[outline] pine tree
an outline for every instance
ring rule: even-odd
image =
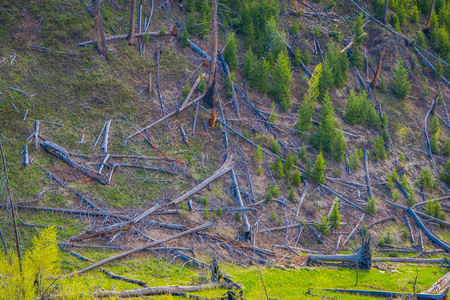
[[[292,106],[291,99],[290,91],[291,77],[291,68],[290,64],[289,59],[285,51],[281,51],[278,55],[276,63],[272,71],[272,83],[273,81],[272,93],[274,94],[275,98],[280,104],[281,110],[285,112]]]
[[[227,38],[227,42],[223,52],[224,57],[230,69],[231,70],[235,71],[238,67],[237,46],[237,41],[234,35],[235,34],[230,34]]]
[[[435,115],[434,115],[431,122],[430,126],[430,130],[431,134],[435,135],[435,134],[439,135],[441,127],[440,128],[439,118]]]
[[[256,60],[253,52],[251,48],[250,48],[245,52],[244,59],[244,64],[242,69],[242,73],[247,80],[250,86],[254,86],[256,79],[255,73],[256,65]]]
[[[353,26],[353,33],[355,36],[353,40],[354,42],[353,46],[357,47],[361,45],[365,36],[363,15],[362,12],[357,18]]]
[[[320,219],[320,224],[318,224],[318,231],[322,234],[326,236],[328,236],[330,233],[330,231],[328,223],[328,219],[326,215],[327,214],[323,214]]]
[[[325,174],[326,164],[324,158],[323,160],[323,156],[322,152],[320,152],[316,160],[313,170],[312,175],[312,179],[317,182],[323,184],[326,182],[326,178]]]
[[[424,49],[426,49],[426,44],[424,35],[422,31],[420,29],[417,33],[417,36],[416,41],[417,45]]]
[[[330,60],[327,59],[322,65],[322,73],[320,79],[319,85],[319,89],[321,97],[324,95],[333,87],[334,83],[333,75],[333,71]]]
[[[434,199],[434,200],[427,203],[425,205],[424,213],[428,215],[436,218],[442,220],[446,220],[446,216],[442,209],[442,207],[440,203],[437,199]]]
[[[279,154],[280,150],[280,146],[278,142],[277,141],[273,139],[272,141],[270,150],[274,153],[277,154]]]
[[[361,149],[356,147],[355,148],[353,154],[351,154],[349,158],[348,167],[352,170],[354,170],[360,167],[360,162],[363,156],[363,153]]]
[[[445,165],[444,168],[440,174],[439,178],[443,181],[448,185],[450,185],[450,160],[448,160]]]
[[[299,67],[301,66],[302,59],[302,55],[300,47],[299,49],[298,47],[295,51],[295,55],[294,66]]]
[[[260,59],[259,59],[256,65],[256,69],[255,71],[257,75],[257,82],[255,83],[255,87],[262,92],[265,92],[269,91],[269,84],[270,70],[270,66],[267,60],[263,58],[262,58]]]
[[[311,61],[311,57],[309,52],[307,51],[306,50],[302,57],[302,59],[303,63],[307,66],[309,65]]]
[[[295,170],[293,174],[292,181],[295,186],[299,186],[301,183],[301,175],[299,171],[300,170]]]
[[[300,27],[298,23],[297,22],[293,22],[293,24],[291,26],[290,31],[291,35],[297,35],[299,32]]]
[[[409,94],[411,89],[411,85],[409,80],[408,79],[408,72],[404,64],[403,60],[400,60],[398,64],[397,64],[395,68],[394,75],[391,81],[391,86],[395,97],[402,99],[406,98]]]
[[[320,64],[315,67],[312,76],[308,82],[308,90],[304,98],[300,107],[298,117],[298,121],[296,127],[299,131],[308,131],[310,128],[312,115],[314,111],[315,106],[314,106],[317,101],[319,94],[319,85],[322,72],[322,65]]]
[[[347,147],[347,143],[344,137],[343,133],[342,128],[338,128],[340,129],[334,131],[334,136],[333,141],[331,147],[333,155],[333,158],[337,161],[342,161],[346,152]]]
[[[369,198],[367,203],[365,207],[365,211],[369,214],[372,215],[372,214],[376,214],[377,210],[376,205],[376,200],[373,198]]]
[[[331,101],[331,97],[329,92],[326,92],[324,96],[323,94],[322,101],[322,105],[320,113],[319,120],[322,123],[326,116],[330,114],[334,116],[334,109],[333,105]]]
[[[377,161],[381,160],[385,160],[387,157],[386,149],[385,149],[383,137],[377,136],[372,146],[372,152],[375,157],[376,162]]]
[[[293,169],[294,164],[294,160],[293,157],[289,151],[285,161],[285,165],[286,173],[290,173]]]
[[[289,189],[288,199],[292,202],[295,202],[295,195],[294,190],[291,186]]]
[[[260,145],[258,145],[258,146],[255,153],[254,158],[253,156],[254,160],[258,163],[261,163],[263,160],[263,153],[262,149]]]
[[[312,179],[313,175],[313,169],[312,164],[310,159],[308,157],[305,168],[303,175],[304,178],[307,179]]]
[[[420,187],[422,187],[425,191],[429,191],[431,192],[436,191],[438,187],[438,183],[436,181],[433,177],[432,173],[428,167],[422,169],[420,174],[419,177],[418,183]]]
[[[276,167],[276,178],[279,179],[283,179],[285,176],[284,169],[284,165],[282,160],[280,159],[282,158],[278,158],[277,160]]]
[[[352,125],[360,123],[360,111],[355,91],[351,89],[349,96],[347,100],[347,106],[345,111],[344,118],[345,122],[351,125]]]
[[[342,217],[339,210],[339,201],[336,199],[335,198],[332,211],[328,219],[331,225],[331,227],[336,228],[338,228],[340,225],[340,221]]]
[[[316,149],[320,151],[324,151],[326,153],[330,153],[332,149],[332,143],[334,139],[336,126],[334,118],[332,114],[328,114],[320,124],[316,132],[313,133],[311,137],[311,142]]]

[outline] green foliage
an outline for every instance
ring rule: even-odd
[[[266,192],[266,195],[265,200],[268,202],[272,201],[274,199],[272,193],[270,189]]]
[[[189,94],[189,93],[191,89],[191,86],[189,82],[186,83],[183,93],[185,97],[186,96]]]
[[[258,60],[253,53],[252,49],[248,49],[244,56],[244,65],[242,71],[244,76],[245,76],[250,87],[255,88],[263,92],[267,92],[269,87],[268,81],[270,74],[270,67],[267,61],[263,58]]]
[[[166,35],[167,33],[166,29],[164,25],[165,24],[161,24],[159,28],[160,34],[162,35]]]
[[[387,187],[391,190],[395,188],[395,184],[398,180],[398,175],[396,171],[396,170],[395,166],[392,171],[386,176],[387,186]]]
[[[318,231],[325,236],[328,236],[330,233],[329,225],[328,224],[328,220],[326,214],[323,214],[320,219],[320,224],[318,224]]]
[[[372,152],[375,157],[376,162],[377,161],[381,160],[385,160],[387,157],[386,149],[385,149],[383,137],[377,136],[372,146]]]
[[[313,169],[312,164],[310,159],[308,157],[305,168],[303,175],[304,178],[307,179],[312,179],[313,175]]]
[[[282,223],[282,218],[280,217],[279,219],[275,211],[272,211],[270,217],[270,218],[274,223],[276,225],[281,225]]]
[[[369,198],[367,203],[365,207],[365,210],[369,215],[376,214],[377,210],[376,205],[376,199],[374,198]]]
[[[276,63],[272,71],[272,88],[271,93],[278,102],[279,102],[281,110],[285,112],[292,106],[291,99],[290,91],[291,77],[291,66],[286,52],[282,50],[278,55]]]
[[[143,41],[144,43],[148,43],[148,42],[150,38],[150,35],[147,31],[143,36]]]
[[[353,33],[355,36],[353,40],[354,42],[354,46],[357,47],[361,45],[365,36],[365,32],[363,27],[364,23],[363,17],[363,13],[361,13],[357,18],[353,26]]]
[[[288,198],[291,202],[295,202],[295,195],[294,190],[291,186],[289,189]]]
[[[348,77],[349,62],[346,53],[341,53],[340,47],[336,45],[331,41],[328,45],[328,50],[325,56],[325,61],[323,64],[323,72],[319,87],[320,93],[323,96],[327,90],[333,87],[343,87]]]
[[[439,176],[440,180],[444,181],[447,185],[450,185],[450,160],[448,160],[445,165],[442,171]]]
[[[276,186],[272,186],[271,191],[271,192],[273,195],[273,196],[278,198],[280,194],[279,188],[278,185],[274,185]]]
[[[350,54],[350,60],[354,67],[355,66],[357,68],[361,68],[364,66],[363,62],[364,62],[361,51],[360,51],[358,47],[354,46],[356,47],[353,47],[349,50]]]
[[[339,210],[339,202],[336,198],[333,205],[332,211],[328,219],[331,225],[331,227],[336,228],[338,228],[340,225],[340,221],[342,218],[342,217]]]
[[[200,204],[205,205],[203,206],[208,206],[209,204],[208,195],[205,195],[205,196],[201,198],[198,200]]]
[[[440,144],[439,140],[440,130],[440,125],[438,117],[434,115],[431,122],[430,127],[430,131],[432,136],[430,140],[430,148],[432,153],[437,155],[440,151]]]
[[[332,113],[328,113],[328,114],[324,116],[319,126],[315,132],[311,136],[311,141],[314,147],[320,151],[324,151],[326,153],[332,153],[332,145],[335,135],[336,124]]]
[[[202,217],[206,220],[210,219],[210,213],[208,207],[205,207],[205,208],[202,215],[204,216]]]
[[[186,30],[184,31],[183,32],[180,37],[180,41],[182,45],[186,47],[190,45],[189,38],[190,40],[190,36],[189,34]]]
[[[322,152],[320,152],[316,160],[312,173],[312,179],[317,182],[323,184],[326,182],[326,177],[325,173],[326,165],[324,158],[323,160],[323,156]]]
[[[332,148],[333,158],[337,161],[342,161],[346,152],[347,147],[347,143],[344,137],[343,133],[342,128],[337,129],[339,130],[335,130],[335,135],[334,135],[331,147]]]
[[[299,170],[295,170],[293,174],[292,181],[295,186],[299,186],[301,183],[301,175]]]
[[[249,132],[246,128],[243,132],[243,136],[248,139],[250,136]]]
[[[37,299],[47,299],[56,298],[57,295],[65,295],[67,299],[91,299],[89,288],[81,283],[71,282],[61,278],[55,286],[54,279],[60,277],[59,250],[56,242],[57,238],[56,230],[52,227],[44,229],[39,235],[33,238],[33,245],[30,250],[22,254],[22,272],[19,271],[19,261],[17,255],[14,251],[10,251],[8,255],[0,255],[0,294],[3,299],[22,299],[26,300]]]
[[[444,72],[444,68],[442,63],[443,62],[439,61],[438,62],[436,65],[436,76],[438,81],[441,80]]]
[[[276,103],[272,102],[271,107],[271,111],[269,116],[269,120],[271,123],[275,123],[275,125],[278,119],[278,117],[275,113],[275,104]]]
[[[433,154],[439,154],[440,150],[440,144],[439,140],[438,135],[433,135],[430,140],[430,149]]]
[[[387,92],[387,85],[386,80],[384,80],[383,76],[380,75],[379,80],[379,85],[380,91],[384,93]]]
[[[406,200],[406,203],[407,207],[411,207],[416,203],[415,196],[415,192],[411,189],[409,189],[408,192],[408,196]]]
[[[218,217],[222,217],[223,214],[222,207],[219,206],[219,207],[215,212]]]
[[[301,66],[302,59],[302,55],[301,50],[300,48],[297,48],[295,52],[295,55],[294,66],[299,67]]]
[[[427,203],[425,205],[424,213],[428,215],[436,218],[442,220],[446,220],[446,216],[444,210],[443,212],[442,207],[439,201],[435,199],[434,200]]]
[[[435,115],[434,115],[431,122],[430,127],[430,131],[432,135],[437,134],[439,135],[441,129],[439,121],[439,118]]]
[[[426,49],[426,43],[424,35],[422,31],[420,29],[417,33],[417,36],[416,41],[417,45],[424,49]]]
[[[344,116],[344,121],[351,125],[367,123],[370,127],[379,128],[382,123],[378,114],[373,106],[368,99],[365,91],[357,95],[355,93],[352,89],[349,96],[347,100],[347,107]]]
[[[400,60],[398,64],[396,65],[393,78],[392,77],[391,83],[392,91],[395,97],[402,99],[406,98],[409,94],[411,89],[411,85],[409,80],[408,79],[408,72],[404,64],[403,60]]]
[[[256,172],[257,176],[261,176],[262,174],[262,169],[260,165],[257,167],[257,168]]]
[[[235,218],[234,218],[236,223],[238,223],[242,220],[241,219],[240,213],[236,212],[235,214]]]
[[[284,165],[282,160],[280,159],[282,158],[278,158],[276,164],[276,178],[281,179],[283,179],[285,176],[284,169]]]
[[[450,140],[446,139],[443,146],[441,150],[442,150],[442,154],[446,156],[449,156],[450,154]]]
[[[428,167],[422,169],[419,177],[418,184],[426,191],[433,192],[437,190],[438,186],[438,182],[434,179],[432,174],[429,168]]]
[[[302,161],[306,161],[307,155],[307,151],[305,145],[303,144],[299,151],[298,155],[299,157]]]
[[[308,90],[299,109],[298,120],[296,127],[298,131],[307,131],[310,129],[312,116],[319,94],[319,84],[322,72],[322,65],[320,64],[315,67],[312,76],[308,82]]]
[[[232,89],[231,91],[232,81],[231,76],[227,76],[229,77],[226,77],[224,87],[226,95],[227,98],[231,98],[232,96]]]
[[[309,65],[311,61],[311,56],[310,54],[306,49],[302,57],[302,59],[303,63],[307,66]]]
[[[285,161],[285,167],[286,173],[290,173],[293,169],[294,165],[294,159],[290,152],[289,151]]]
[[[237,46],[237,41],[233,33],[227,36],[227,42],[225,47],[223,51],[223,55],[230,69],[231,70],[235,71],[238,67]]]
[[[299,32],[300,26],[297,22],[293,22],[291,26],[290,31],[291,35],[297,35]]]
[[[354,170],[360,167],[360,162],[363,157],[363,153],[362,149],[355,147],[354,150],[354,152],[350,155],[348,163],[348,167],[352,170]]]
[[[280,146],[278,142],[274,139],[273,138],[270,149],[273,153],[278,154],[279,154],[280,150]]]
[[[386,244],[384,240],[384,238],[385,237],[381,236],[378,242],[378,246],[381,248],[383,248],[387,245]]]
[[[201,77],[198,87],[198,88],[201,93],[205,93],[206,91],[207,85],[203,77]]]
[[[400,182],[400,186],[401,186],[406,190],[410,189],[409,188],[409,182],[407,178],[406,174],[403,174],[402,178]]]
[[[392,193],[392,198],[393,202],[398,202],[396,201],[400,200],[400,194],[398,190],[396,188]]]
[[[262,163],[263,159],[263,153],[262,149],[260,145],[258,145],[258,146],[253,157],[255,161],[259,164]]]

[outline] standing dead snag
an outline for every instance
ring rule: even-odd
[[[388,5],[389,1],[387,0],[385,0],[384,10],[383,17],[383,23],[386,24],[387,22],[387,17]]]
[[[431,4],[431,6],[427,20],[426,27],[425,25],[425,30],[428,30],[430,28],[431,20],[433,13],[436,0],[433,0]]]
[[[383,51],[382,51],[378,66],[377,71],[375,77],[371,83],[370,86],[373,90],[375,88],[378,82],[378,79],[381,72],[382,65],[383,59],[386,53],[386,49],[387,47],[385,44]],[[386,1],[387,3],[387,0]]]
[[[130,26],[129,34],[127,38],[129,45],[134,45],[134,40],[135,26],[136,16],[135,18],[136,10],[136,0],[132,0],[131,7]]]
[[[93,0],[93,10],[95,25],[97,41],[97,51],[100,56],[105,57],[106,57],[107,52],[108,50],[107,46],[103,27],[101,17],[99,4],[101,0]]]
[[[211,108],[214,108],[214,102],[215,92],[214,94],[215,87],[216,67],[217,63],[218,43],[218,33],[217,16],[217,12],[218,0],[212,0],[212,29],[213,41],[212,60],[208,84],[204,99],[204,105]]]

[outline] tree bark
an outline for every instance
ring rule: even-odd
[[[379,74],[380,76],[383,60],[386,53],[386,50],[387,46],[385,46],[382,51],[378,66],[377,71],[375,77],[371,83],[370,86],[373,90],[375,88],[378,82]]]
[[[134,45],[134,35],[135,31],[136,11],[136,0],[132,0],[131,8],[130,25],[129,35],[128,35],[127,39],[129,43],[129,45]]]
[[[102,0],[93,0],[93,12],[94,16],[95,26],[97,41],[97,53],[103,57],[107,57],[106,56],[108,50],[107,46],[101,17],[100,13],[99,2]]]
[[[383,18],[383,23],[386,24],[387,20],[388,3],[390,1],[386,0],[385,1],[384,11]]]
[[[436,0],[433,0],[431,4],[431,6],[427,21],[425,29],[428,30],[430,26],[431,22],[432,15],[434,10],[434,7]]]
[[[212,0],[212,30],[213,40],[212,61],[210,71],[209,81],[208,84],[204,99],[204,105],[211,108],[214,108],[214,101],[215,95],[214,91],[215,87],[216,65],[217,63],[218,43],[218,33],[217,16],[217,12],[218,0]]]

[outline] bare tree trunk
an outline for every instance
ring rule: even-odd
[[[99,53],[102,57],[106,57],[107,51],[108,51],[105,36],[100,13],[99,2],[102,0],[93,0],[93,10],[95,25],[97,41],[97,47],[98,55]]]
[[[431,4],[431,6],[427,21],[425,29],[429,29],[431,21],[432,16],[434,9],[434,7],[436,0],[433,0]]]
[[[129,34],[127,38],[129,45],[134,45],[135,24],[136,18],[136,0],[132,0],[131,8],[130,25],[130,29]]]
[[[378,82],[379,74],[380,76],[383,60],[383,59],[385,55],[387,46],[385,46],[381,54],[381,55],[378,66],[377,71],[375,77],[369,86],[373,89],[375,88]]]
[[[387,17],[388,5],[389,1],[387,0],[385,0],[385,4],[383,18],[383,22],[385,25],[387,21]]]
[[[210,74],[207,90],[205,94],[204,101],[204,105],[214,109],[214,99],[215,95],[214,91],[215,87],[216,66],[217,62],[218,42],[218,33],[217,16],[217,12],[218,0],[212,0],[212,28],[213,42],[212,61],[211,65]]]

